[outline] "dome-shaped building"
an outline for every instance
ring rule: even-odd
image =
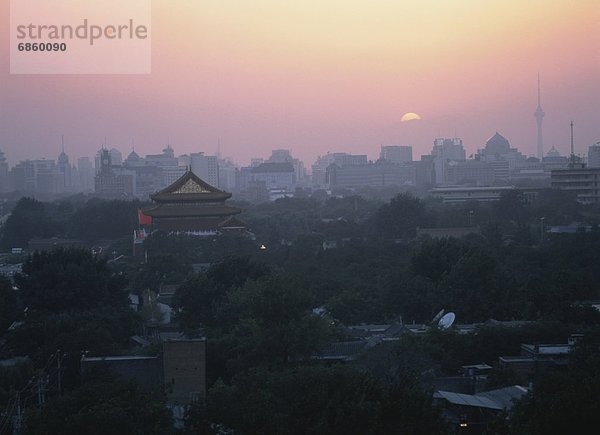
[[[491,138],[486,141],[484,151],[485,155],[502,155],[510,153],[510,144],[508,140],[500,134],[497,131]]]

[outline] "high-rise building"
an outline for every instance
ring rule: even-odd
[[[219,187],[223,190],[232,192],[238,190],[238,186],[239,172],[235,164],[231,160],[227,159],[218,159],[219,177]]]
[[[374,163],[369,163],[362,165],[348,165],[341,167],[335,164],[330,165],[327,170],[327,179],[328,183],[331,187],[354,188],[362,188],[366,187],[381,188],[390,186],[405,187],[416,185],[416,167],[411,164],[397,164],[384,160],[379,160]]]
[[[534,114],[536,119],[537,127],[537,155],[538,159],[542,160],[543,156],[543,139],[542,128],[543,118],[545,113],[542,109],[541,105],[540,86],[540,79],[538,73],[538,93],[537,91],[538,103],[537,108]]]
[[[81,157],[77,159],[77,171],[79,182],[79,190],[85,192],[89,192],[94,190],[94,168],[92,163],[89,157]]]
[[[326,155],[318,157],[316,161],[312,166],[312,184],[315,186],[323,186],[327,184],[327,169],[332,163],[340,167],[359,165],[367,165],[368,160],[366,155],[356,155],[345,153],[327,153]]]
[[[504,180],[510,178],[510,174],[515,170],[527,164],[527,158],[516,148],[512,148],[508,140],[497,132],[491,138],[486,141],[484,148],[478,151],[478,158],[482,161],[492,165],[494,168],[496,180]]]
[[[412,162],[412,146],[390,145],[385,146],[381,145],[380,158],[388,161],[394,163],[407,163]]]
[[[303,162],[299,159],[293,157],[290,150],[284,149],[277,149],[272,151],[270,158],[266,161],[269,163],[291,163],[294,168],[296,183],[300,182],[306,178],[306,171]]]
[[[295,170],[291,162],[276,163],[272,162],[266,162],[251,169],[251,181],[263,181],[269,191],[274,191],[293,192],[296,182]]]
[[[72,177],[72,173],[71,166],[69,162],[69,157],[64,151],[64,146],[56,161],[58,161],[57,168],[61,175],[60,186],[62,191],[70,191],[73,184]]]
[[[439,185],[447,183],[447,167],[450,162],[463,162],[467,159],[462,140],[458,138],[435,138],[431,154],[433,157],[433,162],[435,174],[435,183]]]
[[[117,166],[122,165],[123,161],[122,154],[120,151],[115,148],[111,148],[113,149],[107,150],[110,155],[111,163],[112,166]],[[100,172],[102,166],[101,162],[104,149],[106,148],[102,148],[96,153],[95,160],[95,170],[96,174]]]
[[[190,161],[191,171],[203,180],[215,187],[219,187],[219,168],[217,156],[207,156],[202,152],[190,154]]]
[[[588,167],[592,167],[596,168],[600,167],[600,141],[588,147]]]
[[[25,193],[35,193],[36,189],[35,167],[31,160],[26,160],[18,163],[10,170],[9,177],[12,190]]]
[[[120,166],[116,166],[112,164],[112,153],[105,149],[100,151],[99,166],[99,170],[95,178],[95,193],[103,197],[110,198],[124,198],[136,196],[136,174],[134,171],[125,169]]]
[[[7,160],[3,151],[0,150],[0,193],[4,193],[10,191],[9,180],[9,169]]]
[[[166,167],[175,167],[179,166],[179,159],[174,156],[174,152],[173,148],[168,144],[167,147],[163,149],[161,154],[150,154],[146,155],[145,159],[145,165],[151,166]]]

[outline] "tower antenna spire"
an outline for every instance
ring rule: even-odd
[[[62,149],[62,153],[64,153],[64,134],[62,134],[61,137]]]
[[[541,105],[541,98],[540,81],[540,75],[538,71],[538,94],[537,92],[538,100],[538,107],[542,106]]]
[[[574,123],[572,120],[570,123],[570,142],[571,158],[571,162],[573,166],[575,162],[574,147]]]
[[[538,102],[536,110],[533,116],[536,118],[537,128],[537,156],[540,161],[543,159],[543,131],[542,126],[545,113],[541,106],[541,94],[540,75],[538,72],[537,89],[537,98]]]

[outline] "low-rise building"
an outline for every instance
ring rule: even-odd
[[[582,164],[572,164],[571,167],[563,169],[553,169],[551,172],[551,187],[575,193],[579,202],[586,204],[600,202],[600,167],[586,167]]]
[[[438,187],[430,190],[430,194],[435,197],[442,199],[444,203],[461,203],[469,201],[479,201],[486,202],[499,200],[502,193],[516,188],[512,186],[474,187],[456,186],[449,186],[447,187]]]

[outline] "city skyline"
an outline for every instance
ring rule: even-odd
[[[590,38],[600,15],[600,7],[592,1],[566,2],[475,2],[466,0],[458,2],[423,2],[411,5],[333,1],[325,5],[313,1],[294,6],[271,1],[237,2],[229,5],[208,1],[198,5],[185,2],[154,2],[152,74],[139,76],[9,75],[7,43],[1,45],[0,116],[0,145],[11,164],[34,156],[53,158],[60,152],[61,135],[65,135],[66,152],[71,156],[93,156],[107,137],[109,146],[127,153],[133,138],[140,154],[159,152],[168,142],[181,154],[201,151],[215,155],[220,144],[221,154],[243,165],[255,156],[267,156],[271,149],[285,148],[307,163],[328,152],[365,153],[374,160],[382,144],[411,145],[416,156],[428,154],[435,137],[461,137],[470,155],[497,131],[527,155],[536,155],[536,123],[531,115],[537,103],[537,74],[541,74],[544,105],[544,153],[554,147],[564,154],[569,153],[569,121],[575,120],[575,146],[580,154],[600,139],[597,123],[600,106],[598,39]],[[400,123],[403,113],[417,112],[423,120]],[[0,5],[2,24],[8,25],[8,3]]]

